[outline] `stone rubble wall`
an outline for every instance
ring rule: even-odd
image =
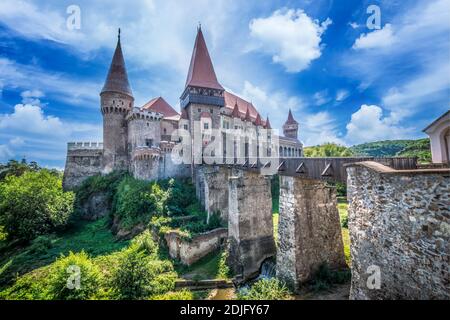
[[[348,166],[349,229],[351,239],[352,279],[350,299],[450,299],[450,169],[435,170],[397,171],[369,162]],[[375,266],[380,268],[380,290],[373,286],[374,271],[368,267]]]
[[[205,233],[199,234],[189,241],[184,239],[175,231],[169,232],[164,236],[169,250],[169,255],[174,259],[179,259],[184,265],[191,265],[210,253],[220,248],[220,247],[227,237],[227,228],[218,228]]]
[[[332,269],[342,269],[347,268],[345,260],[335,188],[327,186],[325,182],[317,180],[280,176],[280,207],[278,233],[277,268],[277,277],[282,279],[295,291],[299,290],[301,284],[311,279],[320,266],[325,263]]]

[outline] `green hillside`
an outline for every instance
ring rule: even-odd
[[[396,156],[413,157],[418,157],[420,162],[430,162],[431,160],[430,143],[428,138],[415,140],[391,140],[374,142],[357,145],[350,147],[350,149],[354,155],[359,156],[388,157]]]

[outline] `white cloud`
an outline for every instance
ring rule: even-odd
[[[345,141],[338,137],[338,126],[336,122],[333,118],[330,113],[324,111],[313,114],[307,114],[301,119],[300,128],[300,132],[299,134],[305,146],[312,146],[330,142],[345,145]]]
[[[356,29],[361,26],[355,22],[349,22],[348,25],[354,29]]]
[[[324,91],[316,92],[313,96],[316,105],[319,106],[323,105],[331,101],[331,99],[328,95],[328,90],[322,90]]]
[[[395,43],[395,39],[392,26],[391,24],[386,24],[382,29],[376,30],[366,34],[361,34],[359,38],[354,41],[353,49],[357,50],[362,49],[371,49],[385,47],[389,47]]]
[[[275,11],[272,15],[266,18],[257,18],[252,20],[249,25],[251,36],[255,38],[261,45],[262,50],[271,54],[274,62],[282,64],[288,72],[299,72],[307,68],[311,62],[321,56],[321,36],[332,22],[329,18],[321,23],[309,17],[303,10],[284,9]]]
[[[60,161],[65,158],[66,146],[67,141],[101,141],[101,127],[96,125],[61,120],[60,118],[50,115],[46,115],[40,106],[28,104],[17,104],[12,113],[4,114],[0,114],[0,139],[9,142],[0,146],[0,160],[4,161],[15,155],[25,156],[30,159],[37,160],[45,162],[51,160]]]
[[[196,24],[199,20],[207,27],[208,35],[212,40],[209,47],[214,47],[217,38],[223,35],[233,28],[232,19],[238,19],[240,4],[224,0],[217,0],[213,2],[208,0],[178,1],[152,0],[137,0],[131,1],[109,0],[105,11],[105,3],[87,0],[78,0],[74,3],[79,6],[81,11],[81,30],[68,30],[66,20],[69,16],[66,12],[67,6],[71,3],[49,2],[43,3],[38,0],[1,0],[0,5],[0,21],[8,27],[28,38],[35,39],[45,39],[71,46],[74,53],[88,55],[100,48],[108,48],[112,50],[116,44],[117,28],[122,26],[122,44],[127,59],[135,61],[142,67],[163,64],[167,67],[180,71],[186,72],[195,33]],[[211,14],[213,12],[221,14]]]
[[[25,142],[25,140],[23,138],[19,137],[15,137],[9,140],[9,144],[13,146],[22,146]]]
[[[5,159],[5,160],[10,158],[14,156],[14,154],[7,145],[0,145],[0,159]]]
[[[419,75],[415,78],[398,87],[393,87],[383,96],[382,101],[384,106],[391,111],[390,121],[396,123],[405,117],[413,115],[416,113],[427,109],[431,103],[435,103],[441,101],[446,101],[446,104],[441,106],[442,109],[448,108],[448,99],[450,96],[450,63],[433,66]]]
[[[379,106],[373,105],[367,105],[363,104],[357,112],[353,113],[351,117],[351,121],[346,125],[347,133],[345,139],[346,142],[350,144],[356,144],[382,140],[389,139],[399,139],[411,137],[412,130],[411,129],[398,126],[391,124],[388,118],[383,116],[383,110]]]
[[[85,107],[93,106],[98,107],[98,95],[101,89],[102,83],[94,82],[85,80],[81,81],[74,77],[59,73],[53,73],[31,65],[24,65],[16,62],[9,59],[0,57],[0,77],[5,88],[36,88],[33,90],[27,90],[21,93],[23,104],[40,104],[39,98],[45,97],[42,91],[50,92],[61,101],[74,105]]]
[[[51,116],[45,116],[42,110],[39,106],[27,104],[17,104],[14,108],[14,112],[11,114],[0,115],[0,130],[15,130],[31,134],[45,134],[66,135],[68,128],[62,124],[59,118]]]
[[[268,115],[273,128],[281,128],[283,123],[286,121],[290,108],[293,112],[302,110],[304,104],[301,98],[296,96],[290,96],[286,93],[282,91],[270,90],[265,90],[255,85],[248,81],[245,81],[243,90],[239,96],[241,96],[245,99],[252,102],[264,119]]]
[[[342,89],[337,91],[335,100],[338,102],[341,102],[346,99],[349,95],[349,91],[344,89]]]
[[[23,104],[27,104],[38,105],[42,104],[39,98],[45,97],[42,91],[38,90],[26,90],[21,93],[22,101]]]

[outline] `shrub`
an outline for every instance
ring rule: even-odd
[[[0,241],[2,241],[6,240],[8,235],[6,231],[5,230],[4,226],[1,226],[0,224]]]
[[[126,175],[126,173],[122,171],[114,171],[109,174],[105,175],[98,175],[92,176],[83,181],[83,183],[77,188],[76,193],[76,202],[78,206],[84,203],[93,194],[100,192],[107,192],[108,200],[112,202],[114,195],[120,182]]]
[[[54,299],[65,300],[80,300],[89,299],[98,292],[101,281],[101,274],[99,269],[90,259],[86,253],[83,251],[79,253],[70,252],[68,256],[61,256],[54,264],[51,269],[49,282],[50,290],[54,298]],[[79,287],[77,287],[76,279],[77,275],[77,268],[79,268]],[[69,288],[69,284],[76,286],[73,288]]]
[[[229,250],[225,249],[227,250],[223,250],[220,252],[220,256],[218,266],[217,278],[223,279],[227,279],[231,277],[231,271],[227,263],[229,252]]]
[[[348,215],[344,215],[346,216],[342,216],[341,221],[341,227],[346,228],[348,228]]]
[[[9,238],[25,240],[31,240],[37,236],[50,232],[59,227],[65,226],[73,210],[74,194],[70,192],[63,192],[61,178],[44,169],[39,171],[30,171],[26,172],[20,176],[8,176],[4,181],[0,183],[0,225],[4,226]]]
[[[132,245],[136,246],[136,249],[142,251],[148,255],[153,258],[156,258],[158,254],[158,246],[154,241],[149,230],[147,230],[142,233],[133,239],[131,243]]]
[[[48,272],[42,271],[44,272],[31,272],[17,278],[14,284],[0,292],[0,300],[52,300],[52,295],[49,290],[48,280],[47,278]]]
[[[190,291],[186,289],[181,289],[183,290],[172,292],[168,292],[164,294],[154,295],[150,297],[150,300],[194,300],[194,294]]]
[[[252,285],[251,288],[241,293],[238,293],[238,299],[243,300],[282,300],[289,299],[289,291],[284,283],[279,280],[275,278],[269,279],[263,279],[259,280]]]
[[[172,264],[168,261],[164,261],[154,260],[135,243],[127,249],[123,251],[118,263],[117,268],[113,273],[112,278],[112,286],[115,291],[118,298],[127,300],[136,299],[142,299],[155,294],[162,294],[173,289],[176,277],[176,273],[174,273]]]
[[[350,279],[351,275],[349,270],[331,270],[326,263],[321,265],[320,265],[311,282],[312,288],[316,291],[320,291],[327,290],[331,288],[336,284],[342,284],[348,282]]]
[[[120,218],[122,227],[127,228],[131,228],[137,224],[142,223],[147,223],[150,221],[150,217],[154,212],[158,210],[155,204],[153,197],[149,196],[150,190],[149,183],[135,179],[131,177],[125,177],[119,184],[115,195],[113,209],[113,213]],[[152,188],[155,186],[153,183]]]

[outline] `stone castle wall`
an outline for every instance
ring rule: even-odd
[[[129,151],[131,154],[133,150],[139,147],[146,146],[148,141],[151,140],[152,144],[147,146],[151,147],[159,147],[161,133],[160,120],[154,120],[150,120],[149,117],[142,117],[140,118],[133,118],[128,121],[128,141]]]
[[[449,169],[431,170],[397,171],[373,162],[362,162],[348,167],[349,228],[351,240],[352,274],[351,299],[450,299],[450,173]],[[377,289],[374,277],[376,270],[372,268],[379,268],[380,288]]]
[[[103,147],[102,143],[69,143],[66,160],[63,181],[63,188],[66,190],[72,190],[83,182],[87,178],[94,175],[100,174],[102,170],[103,151]]]
[[[280,176],[280,207],[278,233],[277,268],[277,276],[282,279],[295,291],[300,289],[301,284],[311,279],[322,264],[326,264],[333,269],[340,269],[347,268],[344,255],[340,223],[336,197],[335,188],[329,187],[323,181],[282,176]]]

